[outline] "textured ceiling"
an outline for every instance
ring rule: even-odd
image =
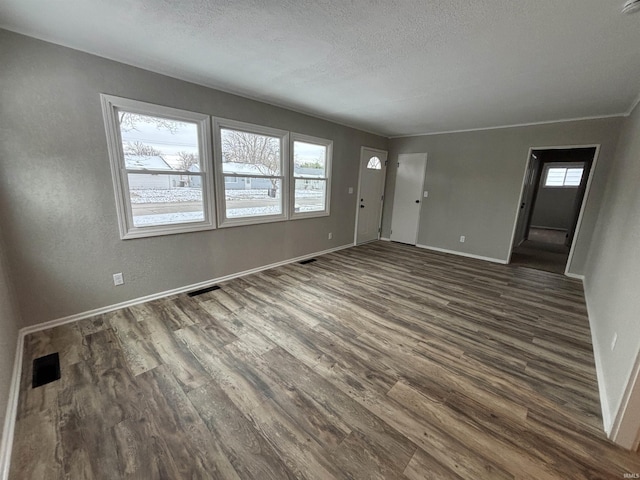
[[[350,0],[1,0],[0,5],[0,27],[145,68],[391,136],[459,130],[628,113],[640,91],[640,15],[621,15],[622,0]]]

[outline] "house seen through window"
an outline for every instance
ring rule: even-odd
[[[314,216],[322,214],[328,214],[329,208],[329,199],[327,193],[329,188],[332,147],[332,142],[325,140],[296,134],[292,134],[293,146],[293,179],[294,183],[293,210],[293,217],[308,216]]]
[[[101,98],[106,128],[121,239],[125,239],[245,225],[329,215],[331,168],[333,141],[258,125],[218,118],[213,119],[215,143],[210,137],[212,116],[102,94]]]
[[[285,219],[285,181],[284,146],[286,133],[257,126],[228,121],[222,121],[216,130],[220,152],[218,160],[219,168],[223,181],[220,185],[218,199],[221,224],[247,223],[248,220],[260,218],[264,219]]]
[[[204,146],[209,120],[208,116],[103,95],[103,105],[110,145],[110,154],[117,196],[121,237],[128,238],[213,228],[213,218],[206,191],[212,179],[204,166],[208,164],[204,159],[209,149]]]

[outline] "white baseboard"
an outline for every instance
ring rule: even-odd
[[[589,320],[594,354],[594,359],[601,406],[603,424],[604,430],[607,436],[610,437],[613,421],[604,382],[604,372],[599,351],[600,351],[599,345],[593,334],[593,324]]]
[[[584,282],[585,278],[585,276],[584,275],[576,274],[569,272],[565,272],[565,276],[567,276],[567,277],[580,280]]]
[[[164,297],[208,287],[225,281],[311,258],[353,247],[353,243],[345,245],[258,267],[229,275],[137,298],[116,304],[95,309],[56,319],[20,329],[18,336],[16,352],[7,406],[7,411],[0,446],[0,480],[8,480],[11,456],[18,404],[24,347],[24,338],[29,334],[124,308]]]
[[[420,244],[416,244],[416,247],[434,251],[444,253],[476,259],[505,265],[509,263],[506,260],[489,257],[481,256],[473,254],[462,252],[434,247],[429,246]]]
[[[381,242],[382,241],[385,241],[390,242],[391,240],[390,238],[382,237],[380,237]]]
[[[534,225],[530,225],[530,228],[534,228],[548,230],[561,231],[565,231],[566,233],[567,229],[566,228],[552,227],[542,226]]]
[[[17,413],[20,386],[20,382],[22,371],[22,362],[24,347],[24,332],[19,331],[10,387],[4,424],[0,446],[0,479],[4,480],[8,480],[13,442]]]
[[[255,273],[318,256],[353,247],[353,243],[301,256],[235,273],[201,282],[153,294],[110,305],[60,318],[24,328],[20,331],[25,335],[95,316],[139,304],[173,295],[209,287],[218,283],[230,280]]]
[[[619,406],[614,417],[609,438],[617,444],[629,450],[637,451],[640,441],[640,351],[636,356],[634,366],[629,377]]]
[[[586,284],[584,287],[585,297],[585,301],[591,336],[597,378],[604,431],[609,438],[610,436],[613,421],[604,382],[604,372],[600,355],[600,346],[597,338],[594,334],[595,330],[593,322],[593,318],[590,313],[589,304],[589,299],[587,293]]]
[[[593,317],[590,313],[588,289],[585,284],[585,300],[590,328],[601,408],[604,431],[608,438],[615,443],[631,451],[636,451],[640,443],[640,352],[636,355],[635,363],[627,382],[620,404],[614,410],[609,402],[604,381],[604,371],[600,354],[601,349],[598,339],[594,334],[595,330]],[[585,276],[567,273],[566,275],[574,278],[578,278],[585,282]]]

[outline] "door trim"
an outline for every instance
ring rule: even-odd
[[[566,150],[582,148],[595,148],[594,155],[586,185],[579,213],[569,254],[565,268],[564,276],[570,276],[569,268],[572,262],[575,250],[576,240],[579,236],[581,226],[593,179],[600,153],[601,144],[587,144],[585,145],[542,146],[540,147],[530,147],[521,184],[520,195],[519,200],[516,206],[516,214],[510,242],[508,256],[507,255],[508,263],[511,263],[511,259],[513,250],[513,244],[517,227],[520,207],[523,197],[526,177],[530,164],[532,152],[538,150]]]
[[[358,245],[357,241],[359,214],[359,202],[361,187],[361,170],[363,153],[365,149],[376,152],[386,154],[386,162],[382,167],[383,172],[382,185],[383,185],[382,192],[383,196],[386,189],[386,184],[387,164],[389,160],[389,153],[388,151],[372,147],[361,146],[358,162],[358,180],[355,205],[356,211],[355,219],[354,238],[353,244],[354,246]],[[378,232],[377,239],[380,240],[381,236],[382,215],[384,208],[384,198],[380,211],[378,222]]]

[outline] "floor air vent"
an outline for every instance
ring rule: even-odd
[[[310,258],[312,259],[308,259],[300,261],[299,264],[304,265],[315,262],[318,260],[314,258]]]
[[[32,388],[36,388],[60,379],[61,375],[59,357],[58,352],[34,359],[33,364],[33,369]]]
[[[215,286],[193,291],[188,293],[188,296],[191,297],[197,296],[206,293],[220,289],[220,287],[216,285]]]

